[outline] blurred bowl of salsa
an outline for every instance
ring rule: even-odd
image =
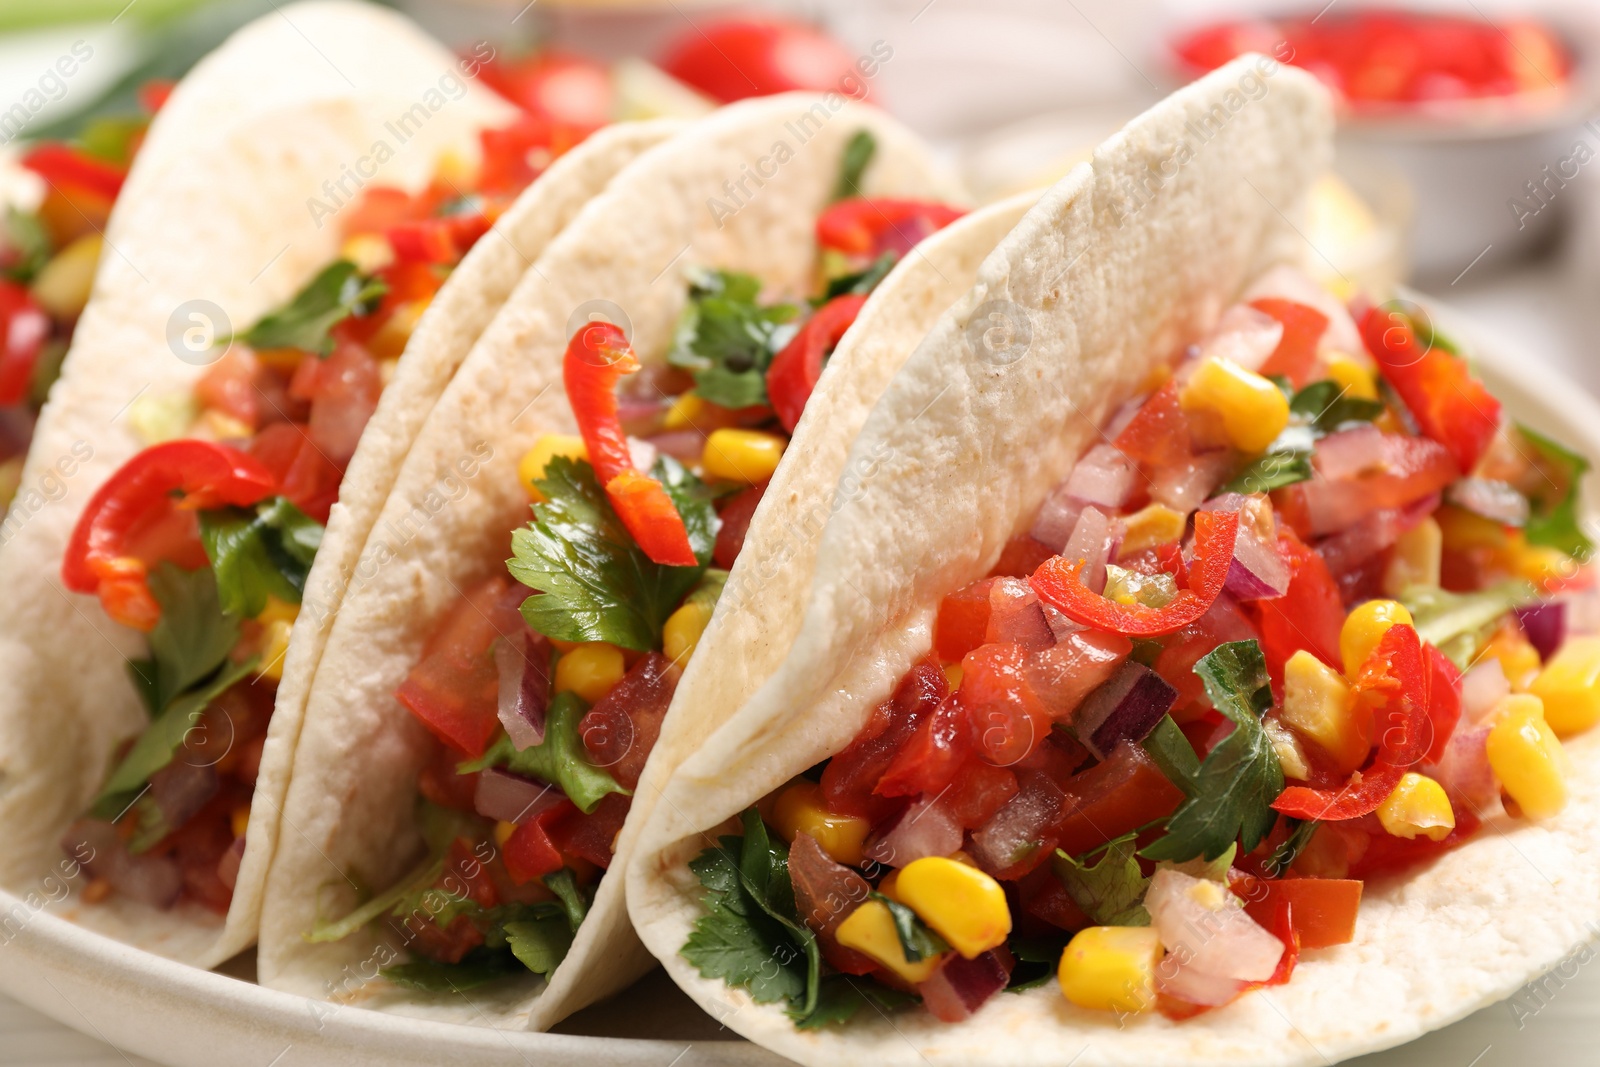
[[[1245,52],[1259,52],[1314,73],[1334,94],[1340,119],[1339,150],[1390,162],[1414,188],[1415,216],[1410,248],[1415,269],[1426,277],[1452,280],[1471,266],[1487,271],[1532,249],[1551,234],[1571,192],[1565,190],[1592,156],[1600,155],[1600,123],[1584,127],[1585,112],[1595,103],[1594,29],[1569,17],[1542,19],[1523,12],[1480,15],[1343,5],[1298,13],[1222,19],[1191,26],[1170,39],[1170,56],[1178,74],[1192,79]]]

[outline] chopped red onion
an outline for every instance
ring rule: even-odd
[[[1452,736],[1433,773],[1454,804],[1469,811],[1481,820],[1486,820],[1504,813],[1499,784],[1488,761],[1487,740],[1491,727],[1482,723],[1470,726],[1463,723]]]
[[[1227,310],[1200,346],[1202,358],[1212,356],[1225,358],[1250,371],[1258,370],[1277,347],[1283,336],[1283,326],[1277,319],[1244,303],[1234,305]]]
[[[1061,811],[1066,796],[1047,775],[1024,775],[1020,791],[983,826],[972,834],[973,855],[983,869],[993,874],[1003,874],[1019,867],[1027,869],[1046,833]]]
[[[689,428],[680,430],[667,431],[649,436],[643,440],[654,447],[657,453],[669,455],[685,464],[693,464],[699,462],[703,454],[707,435],[699,430]]]
[[[1326,436],[1316,443],[1313,461],[1314,469],[1330,481],[1339,481],[1355,477],[1384,463],[1388,453],[1385,435],[1372,423],[1363,423]]]
[[[1364,352],[1364,345],[1358,329],[1346,307],[1326,288],[1293,266],[1281,265],[1270,269],[1248,287],[1240,299],[1245,302],[1274,297],[1289,300],[1316,309],[1328,319],[1328,325],[1319,341],[1319,348],[1326,347],[1347,353]]]
[[[1225,590],[1237,600],[1256,600],[1280,597],[1287,591],[1291,576],[1289,566],[1279,550],[1276,523],[1271,504],[1265,494],[1245,495],[1227,492],[1205,503],[1201,510],[1239,513],[1240,523],[1235,541],[1234,556],[1226,580]]]
[[[499,768],[489,768],[479,773],[474,798],[475,810],[486,818],[519,825],[530,820],[545,809],[555,806],[565,799],[561,790],[540,780],[524,777]]]
[[[105,878],[115,892],[137,902],[164,909],[175,904],[183,889],[183,875],[177,860],[170,854],[130,854],[113,824],[97,820],[82,820],[71,827],[61,841],[63,851],[79,860],[91,878]]]
[[[1514,608],[1514,611],[1528,640],[1538,652],[1542,660],[1548,661],[1564,642],[1566,634],[1566,607],[1564,603],[1553,601]]]
[[[1163,867],[1154,873],[1144,903],[1164,947],[1184,960],[1185,965],[1216,976],[1247,982],[1264,981],[1272,976],[1285,948],[1281,941],[1250,918],[1239,901],[1225,886]]]
[[[648,472],[654,465],[657,455],[657,447],[652,441],[629,436],[627,440],[632,461],[636,471]]]
[[[794,890],[797,913],[815,933],[831,941],[839,924],[860,904],[866,901],[873,887],[856,871],[832,860],[809,833],[797,833],[790,847],[789,870]]]
[[[1389,508],[1370,511],[1341,531],[1319,543],[1316,550],[1323,558],[1335,580],[1351,574],[1377,554],[1395,544],[1401,535],[1413,528],[1437,509],[1440,495],[1432,494],[1402,508]]]
[[[1043,605],[1026,579],[1002,577],[994,581],[989,591],[990,611],[985,637],[985,643],[1012,643],[1031,650],[1043,650],[1055,644],[1055,636],[1044,614]]]
[[[1036,652],[1028,661],[1027,679],[1035,695],[1055,722],[1067,723],[1086,696],[1109,680],[1127,654],[1128,642],[1121,636],[1084,628],[1063,636],[1053,647]]]
[[[1591,587],[1586,589],[1573,590],[1560,593],[1556,601],[1566,606],[1565,616],[1566,628],[1569,634],[1589,634],[1600,633],[1600,587]]]
[[[1056,644],[1066,641],[1074,634],[1084,631],[1087,627],[1071,619],[1058,609],[1051,605],[1043,604],[1043,612]]]
[[[1137,466],[1119,450],[1110,444],[1101,444],[1091,449],[1077,463],[1066,482],[1067,493],[1078,501],[1114,510],[1125,504],[1133,492],[1137,479]]]
[[[150,796],[161,812],[168,832],[174,831],[182,827],[210,802],[220,789],[220,780],[214,764],[195,765],[186,761],[181,750],[178,756],[150,777]]]
[[[1176,690],[1148,667],[1133,660],[1125,660],[1111,678],[1085,698],[1073,717],[1073,732],[1097,759],[1103,760],[1121,742],[1141,742],[1171,708],[1176,700]]]
[[[1456,480],[1446,492],[1447,502],[1501,524],[1520,527],[1526,523],[1529,515],[1529,504],[1527,498],[1505,481],[1471,477]]]
[[[1003,957],[998,950],[989,950],[970,960],[957,953],[948,954],[938,969],[916,988],[927,1010],[942,1022],[958,1022],[971,1016],[991,997],[1005,988],[1010,979],[1011,959],[1008,951]]]
[[[1149,398],[1149,394],[1143,394],[1131,398],[1121,404],[1106,422],[1104,429],[1103,436],[1108,440],[1114,441],[1134,418]]]
[[[903,867],[918,859],[931,856],[946,857],[960,850],[964,831],[954,815],[938,803],[938,797],[924,795],[903,811],[890,827],[874,836],[865,849],[866,858],[891,867]]]
[[[492,650],[499,678],[498,717],[516,749],[521,751],[541,743],[545,734],[545,713],[549,701],[550,647],[546,638],[524,628],[510,636],[496,639]]]
[[[1105,513],[1094,507],[1085,507],[1080,515],[1076,525],[1061,554],[1067,560],[1084,560],[1081,576],[1085,586],[1095,593],[1103,592],[1106,579],[1106,565],[1113,548],[1113,522]]]
[[[1510,694],[1511,688],[1498,657],[1485,656],[1462,675],[1461,684],[1462,717],[1465,722],[1472,723],[1482,722],[1502,699]]]
[[[1069,540],[1085,506],[1083,502],[1073,497],[1064,483],[1055,488],[1041,505],[1039,512],[1030,529],[1030,535],[1053,551],[1060,552]]]
[[[1240,980],[1211,973],[1184,962],[1176,953],[1163,958],[1156,971],[1156,989],[1159,994],[1203,1007],[1219,1007],[1229,1003],[1244,992],[1248,984]]]
[[[1233,462],[1229,452],[1223,448],[1196,454],[1190,462],[1153,472],[1150,496],[1156,501],[1183,513],[1191,512],[1199,507],[1228,474]]]

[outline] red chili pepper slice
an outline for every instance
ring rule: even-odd
[[[867,298],[859,293],[834,298],[819,308],[792,339],[774,358],[767,372],[766,381],[769,400],[786,430],[792,433],[821,375],[825,356],[833,350],[854,322]]]
[[[887,251],[906,253],[923,239],[965,214],[964,210],[936,202],[889,198],[856,197],[839,201],[827,208],[817,220],[816,229],[818,245],[851,256],[874,258]]]
[[[132,458],[100,487],[79,517],[63,557],[61,573],[64,586],[77,592],[98,594],[111,617],[144,630],[152,628],[160,615],[145,582],[146,561],[132,554],[130,540],[143,528],[149,528],[159,517],[157,510],[214,508],[225,505],[246,506],[258,502],[276,491],[276,480],[266,466],[251,455],[219,443],[197,440],[178,440],[151,446]]]
[[[1223,589],[1232,560],[1238,529],[1238,514],[1230,512],[1198,512],[1195,517],[1194,557],[1188,572],[1188,583],[1166,607],[1152,608],[1138,604],[1124,605],[1108,599],[1084,586],[1080,576],[1086,561],[1058,556],[1044,563],[1029,581],[1038,596],[1078,623],[1104,631],[1132,636],[1154,636],[1175,632],[1204,615]]]
[[[1469,371],[1464,361],[1437,347],[1423,350],[1408,319],[1374,306],[1362,318],[1361,329],[1368,350],[1377,361],[1386,380],[1393,386],[1426,436],[1444,445],[1452,454],[1463,473],[1470,473],[1499,428],[1501,404]]]
[[[563,382],[595,473],[623,524],[646,555],[659,565],[694,566],[698,563],[681,515],[662,484],[634,468],[629,446],[619,419],[615,385],[620,378],[641,368],[621,330],[611,323],[591,323],[574,333],[565,352]]]
[[[1305,384],[1315,364],[1318,343],[1328,324],[1328,318],[1319,311],[1306,305],[1280,298],[1262,298],[1252,302],[1250,306],[1269,315],[1282,325],[1283,331],[1279,344],[1258,370],[1261,375],[1286,375],[1297,390]]]
[[[69,146],[54,142],[46,142],[28,151],[21,160],[22,166],[33,171],[53,186],[83,189],[113,201],[118,195],[126,174],[120,169],[93,158]]]
[[[1408,768],[1425,758],[1432,740],[1429,719],[1431,680],[1420,640],[1414,628],[1402,624],[1392,626],[1363,666],[1355,687],[1358,700],[1369,694],[1381,697],[1381,702],[1374,710],[1374,727],[1379,736],[1377,759],[1366,770],[1355,772],[1348,783],[1336,790],[1300,786],[1287,787],[1272,804],[1273,809],[1295,818],[1338,821],[1360,817],[1374,811],[1393,790]]]
[[[20,403],[27,395],[38,359],[51,328],[49,317],[34,302],[27,289],[12,282],[0,280],[0,407]]]

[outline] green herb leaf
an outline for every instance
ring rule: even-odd
[[[890,912],[906,962],[914,963],[937,956],[950,948],[943,938],[926,926],[910,908],[878,892],[871,892],[868,897],[883,903]]]
[[[872,133],[864,129],[855,133],[847,143],[842,156],[840,174],[830,199],[836,201],[863,195],[861,189],[861,181],[876,152],[876,140]]]
[[[577,884],[574,872],[569,868],[564,868],[545,876],[542,881],[556,896],[560,902],[571,933],[575,934],[586,916],[590,905],[589,900]]]
[[[574,931],[561,915],[506,923],[503,927],[504,936],[511,951],[527,970],[540,975],[550,975],[565,958],[572,944]]]
[[[370,314],[388,289],[382,280],[362,275],[355,263],[340,259],[324,268],[284,306],[266,315],[246,331],[234,338],[256,349],[295,348],[327,357],[335,346],[329,330],[349,316]]]
[[[516,949],[490,949],[484,945],[470,950],[458,963],[443,963],[422,958],[381,969],[382,977],[399,986],[425,992],[457,992],[473,989],[522,972],[525,966],[514,953]]]
[[[1586,560],[1594,551],[1594,544],[1581,527],[1578,514],[1578,500],[1582,478],[1591,466],[1586,458],[1549,438],[1519,423],[1517,430],[1538,453],[1542,464],[1554,467],[1559,477],[1553,491],[1530,493],[1530,516],[1524,529],[1528,543],[1556,548],[1570,556]]]
[[[1210,751],[1194,776],[1194,790],[1168,821],[1166,834],[1139,853],[1149,859],[1183,861],[1199,856],[1214,860],[1238,840],[1248,852],[1271,830],[1277,816],[1270,806],[1284,788],[1283,773],[1260,719],[1273,701],[1264,658],[1258,642],[1249,640],[1222,644],[1197,662],[1194,668],[1216,710],[1235,725],[1235,729]]]
[[[11,206],[6,212],[3,229],[4,237],[0,244],[11,252],[10,263],[0,270],[0,277],[24,285],[30,282],[50,258],[53,250],[49,236],[38,216],[34,213],[21,211]]]
[[[1187,738],[1170,715],[1165,715],[1142,743],[1142,747],[1165,776],[1188,795],[1193,795],[1195,788],[1194,780],[1200,768],[1199,759]]]
[[[612,793],[632,795],[607,772],[589,761],[579,733],[579,722],[587,709],[580,697],[569,691],[556,694],[547,708],[545,738],[538,744],[519,752],[503,730],[481,758],[458,765],[458,773],[467,774],[493,767],[502,767],[514,773],[536,778],[560,788],[584,813],[591,813],[605,796]]]
[[[1034,937],[1014,937],[1008,941],[1008,947],[1016,961],[1006,991],[1015,994],[1046,985],[1055,980],[1060,959],[1071,935],[1063,932],[1056,936]]]
[[[1248,494],[1268,492],[1310,479],[1312,475],[1311,457],[1308,452],[1293,451],[1273,452],[1269,451],[1245,466],[1219,489],[1218,493],[1237,493]]]
[[[812,301],[818,307],[839,296],[870,294],[892,270],[898,261],[898,255],[892,251],[887,251],[862,270],[833,277],[829,280],[822,296]]]
[[[148,691],[153,710],[164,709],[176,696],[212,674],[224,661],[239,639],[239,622],[222,610],[217,584],[211,570],[203,568],[188,572],[169,563],[158,564],[148,575],[148,585],[161,610],[160,620],[147,638],[152,658],[134,665]]]
[[[1058,848],[1052,867],[1073,901],[1097,925],[1128,926],[1147,926],[1151,918],[1141,902],[1150,880],[1143,876],[1136,854],[1136,833],[1129,833],[1110,842],[1099,862],[1091,866]]]
[[[1314,428],[1318,436],[1324,436],[1354,423],[1369,422],[1380,416],[1386,408],[1381,401],[1348,395],[1347,388],[1332,380],[1323,380],[1307,384],[1295,394],[1290,403],[1291,414]]]
[[[693,373],[697,393],[706,401],[733,409],[767,403],[765,373],[775,354],[794,336],[799,308],[785,304],[763,307],[757,304],[760,281],[751,275],[719,271],[698,271],[692,275],[689,300],[678,322],[667,363]]]
[[[323,526],[311,519],[286,498],[278,495],[251,508],[233,507],[202,511],[199,515],[201,538],[215,574],[223,611],[238,617],[253,617],[265,609],[269,595],[291,604],[301,602],[306,579],[324,533]]]
[[[1286,817],[1286,825],[1291,827],[1288,837],[1276,848],[1263,865],[1263,873],[1270,879],[1281,878],[1288,872],[1299,855],[1309,843],[1320,824],[1317,820],[1295,820]]]
[[[1290,398],[1290,423],[1264,453],[1242,467],[1217,492],[1257,493],[1270,491],[1310,479],[1313,473],[1311,458],[1316,440],[1352,424],[1376,419],[1386,409],[1382,402],[1347,395],[1345,387],[1329,379],[1310,383],[1296,392],[1291,389],[1287,379],[1275,380]]]
[[[1399,599],[1412,614],[1415,628],[1422,640],[1435,645],[1463,671],[1468,668],[1488,630],[1516,606],[1535,603],[1540,599],[1532,585],[1521,580],[1507,580],[1483,590],[1469,593],[1452,593],[1433,586],[1416,586],[1404,591]]]

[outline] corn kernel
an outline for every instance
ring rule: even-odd
[[[1347,774],[1359,768],[1365,761],[1372,744],[1370,710],[1356,701],[1346,680],[1307,651],[1299,650],[1285,662],[1282,720],[1291,730],[1316,744],[1330,756],[1340,773]]]
[[[554,685],[556,692],[572,691],[591,705],[603,698],[620,682],[626,671],[623,654],[616,646],[603,642],[584,643],[559,657],[556,664]]]
[[[1229,443],[1247,455],[1263,452],[1287,425],[1290,414],[1288,400],[1275,384],[1225,358],[1212,356],[1201,360],[1183,389],[1180,400],[1185,411],[1208,412],[1218,417]]]
[[[1342,625],[1340,637],[1340,651],[1346,676],[1353,680],[1357,678],[1362,667],[1390,628],[1396,624],[1413,625],[1413,620],[1409,610],[1395,600],[1370,600],[1359,605],[1350,612]]]
[[[1325,363],[1327,376],[1341,386],[1346,396],[1355,398],[1375,400],[1379,397],[1372,371],[1362,362],[1343,352],[1333,351],[1326,356]]]
[[[246,834],[251,808],[248,803],[233,809],[230,815],[230,827],[232,834],[235,839],[244,837]]]
[[[361,273],[370,275],[391,264],[395,258],[393,250],[387,239],[377,233],[360,233],[347,238],[340,249],[340,257],[354,263]]]
[[[682,605],[669,616],[663,626],[663,651],[668,658],[682,666],[687,664],[692,656],[704,631],[712,616],[714,609],[712,605],[699,601],[691,601]]]
[[[493,838],[498,847],[503,848],[517,828],[516,824],[504,821],[497,821],[493,831]]]
[[[1086,1009],[1127,1013],[1143,1012],[1155,1006],[1155,970],[1163,951],[1157,932],[1151,927],[1091,926],[1076,933],[1063,952],[1058,968],[1058,980],[1063,994],[1070,1003]]]
[[[263,642],[258,666],[256,672],[258,677],[280,680],[292,630],[292,623],[280,619],[276,619],[263,626]]]
[[[542,436],[519,460],[518,473],[519,480],[534,502],[543,502],[544,498],[534,483],[536,479],[542,478],[551,460],[559,455],[576,460],[587,460],[587,450],[581,437],[566,435],[547,434]]]
[[[46,262],[32,283],[31,294],[39,306],[56,318],[72,319],[81,314],[89,299],[103,243],[102,237],[96,232],[78,238]]]
[[[1386,832],[1393,836],[1409,839],[1425,836],[1434,841],[1442,841],[1455,827],[1453,809],[1441,785],[1435,779],[1408,771],[1377,809],[1378,819]]]
[[[1565,806],[1567,795],[1565,781],[1566,755],[1554,733],[1545,720],[1543,706],[1538,697],[1525,694],[1512,694],[1502,699],[1492,712],[1493,722],[1486,743],[1486,754],[1490,767],[1504,790],[1529,818],[1538,819],[1555,815]]]
[[[705,417],[707,405],[699,395],[691,391],[679,395],[673,399],[663,417],[663,428],[667,430],[679,430],[698,427]]]
[[[1498,627],[1480,651],[1480,657],[1491,657],[1499,661],[1503,673],[1514,691],[1526,691],[1540,673],[1541,661],[1538,652],[1527,639],[1519,626],[1508,620]]]
[[[756,484],[770,478],[778,466],[787,442],[779,435],[758,431],[738,429],[720,429],[711,433],[707,439],[702,461],[705,472],[715,478],[745,484]]]
[[[1416,526],[1402,534],[1396,542],[1383,579],[1384,593],[1396,598],[1414,586],[1438,587],[1440,583],[1442,552],[1442,532],[1438,523],[1429,516]]]
[[[994,878],[982,871],[953,859],[941,857],[923,857],[902,868],[897,883],[897,890],[905,904],[965,958],[972,959],[1004,942],[1011,929],[1011,919],[1004,892]]]
[[[257,621],[265,625],[280,620],[292,624],[297,620],[301,605],[287,602],[269,594],[266,605],[256,617]]]
[[[940,957],[929,957],[915,963],[907,962],[891,912],[884,902],[869,899],[856,908],[836,928],[836,938],[841,945],[863,953],[880,963],[904,980],[914,985],[926,980],[939,967]]]
[[[824,852],[837,862],[850,866],[860,865],[864,860],[863,845],[872,825],[863,818],[833,814],[827,810],[820,785],[809,781],[800,781],[784,790],[773,809],[773,824],[785,839],[791,841],[803,832],[815,839]]]
[[[1576,572],[1577,564],[1567,555],[1554,547],[1528,544],[1524,532],[1517,530],[1507,533],[1507,541],[1502,556],[1505,566],[1515,575],[1543,588]]]
[[[1600,718],[1600,636],[1571,637],[1554,655],[1529,686],[1529,691],[1542,700],[1545,720],[1558,736],[1566,736],[1591,728]]]
[[[1119,555],[1125,557],[1140,551],[1181,540],[1186,529],[1187,515],[1158,503],[1152,503],[1124,519],[1125,529]]]
[[[1491,520],[1457,507],[1446,505],[1437,510],[1434,517],[1440,526],[1443,548],[1448,551],[1461,552],[1479,548],[1502,549],[1508,544],[1506,529]]]
[[[1267,716],[1262,721],[1262,726],[1275,753],[1284,776],[1289,779],[1304,781],[1310,778],[1310,765],[1299,736],[1276,716]]]
[[[960,688],[964,675],[964,669],[959,661],[943,665],[943,669],[949,688],[952,693]]]

